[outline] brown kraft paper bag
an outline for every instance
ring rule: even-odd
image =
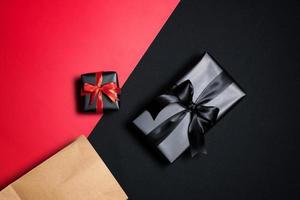
[[[80,136],[77,140],[20,178],[8,186],[0,192],[0,200],[126,200],[127,196],[104,163],[93,148],[92,146],[84,136]]]

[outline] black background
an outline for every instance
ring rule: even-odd
[[[291,200],[300,199],[300,152],[299,105],[300,101],[299,52],[299,3],[290,1],[216,1],[186,0],[181,2],[123,87],[120,111],[106,114],[98,124],[89,139],[128,195],[131,200],[176,199],[196,200],[221,199],[239,200],[244,199],[287,199]],[[177,78],[206,50],[228,71],[247,93],[246,97],[207,134],[208,155],[191,159],[185,154],[172,164],[169,164],[159,157],[140,137],[141,133],[131,127],[131,122],[154,97],[161,92]]]

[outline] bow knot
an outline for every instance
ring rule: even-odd
[[[196,106],[198,105],[193,102],[191,102],[188,106],[187,108],[192,112],[198,112],[198,110],[199,106]]]

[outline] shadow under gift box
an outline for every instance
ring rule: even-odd
[[[184,76],[175,84],[178,85],[188,80],[192,83],[194,91],[193,97],[193,102],[195,102],[201,94],[212,81],[222,73],[222,75],[229,76],[224,71],[213,59],[208,53],[205,53],[202,59]],[[179,157],[186,149],[190,147],[190,144],[188,136],[188,130],[191,117],[191,113],[187,111],[187,113],[175,129],[163,140],[156,146],[159,150],[171,163]],[[172,116],[186,109],[181,105],[177,103],[173,103],[168,105],[161,110],[155,118],[153,118],[150,112],[146,110],[139,115],[133,122],[136,127],[145,135],[147,135],[156,128]],[[219,110],[217,117],[217,121],[235,104],[246,95],[237,84],[228,77],[232,82],[223,90],[219,94],[209,101],[203,104],[205,106],[210,106],[217,107]]]
[[[100,200],[126,200],[127,196],[104,163],[88,141],[83,135],[74,142],[20,178],[8,186],[0,192],[0,200]]]

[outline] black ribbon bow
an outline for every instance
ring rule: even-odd
[[[167,106],[175,103],[179,104],[185,108],[185,109],[175,114],[167,119],[147,135],[151,141],[157,145],[161,143],[164,139],[172,133],[172,132],[180,123],[183,120],[187,113],[191,113],[191,116],[188,128],[188,140],[189,138],[191,156],[193,157],[199,152],[206,154],[205,143],[205,133],[216,123],[218,116],[219,112],[219,108],[212,106],[206,106],[205,104],[210,101],[223,91],[227,87],[233,82],[225,73],[226,72],[221,72],[218,76],[213,79],[202,92],[199,96],[195,102],[193,102],[194,90],[193,86],[190,80],[187,80],[173,87],[170,92],[159,96],[147,109],[153,118],[154,120],[160,111]]]

